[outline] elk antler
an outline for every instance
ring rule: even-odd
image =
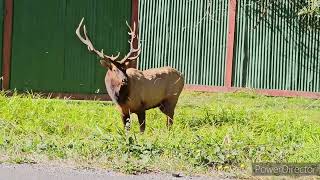
[[[130,30],[130,32],[128,33],[131,37],[130,41],[128,41],[130,45],[130,51],[120,62],[120,63],[124,63],[125,61],[129,59],[129,60],[133,60],[138,58],[140,54],[141,51],[140,47],[136,48],[133,47],[133,41],[136,36],[136,25],[134,21],[133,27],[133,31],[132,29],[128,23],[127,21],[126,23]],[[133,53],[137,53],[136,56],[131,57]],[[137,38],[138,40],[138,37]]]
[[[77,29],[76,28],[76,33],[78,37],[81,41],[82,42],[86,45],[88,49],[91,53],[92,51],[96,53],[99,57],[104,59],[107,58],[113,61],[117,59],[119,57],[120,53],[120,51],[117,56],[113,57],[113,54],[112,56],[108,56],[104,54],[103,49],[100,51],[96,50],[93,45],[91,41],[88,37],[86,27],[87,26],[83,25],[83,32],[85,37],[84,38],[81,36],[80,29],[84,20],[84,18],[82,18],[82,19]]]

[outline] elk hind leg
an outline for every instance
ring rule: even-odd
[[[142,134],[145,130],[146,122],[145,123],[145,118],[146,114],[145,111],[144,111],[137,113],[138,118],[140,127],[140,131]]]
[[[167,127],[170,128],[172,126],[173,122],[174,111],[177,101],[175,100],[166,100],[162,102],[160,106],[160,110],[167,116]]]

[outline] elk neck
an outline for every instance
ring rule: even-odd
[[[111,99],[117,104],[121,106],[121,105],[126,104],[129,94],[129,82],[128,77],[124,69],[116,68],[116,70],[108,70],[108,71],[105,78],[105,83],[107,91]]]

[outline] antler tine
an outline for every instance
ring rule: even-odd
[[[134,60],[138,58],[141,52],[141,50],[139,49],[136,56],[127,58],[130,60]]]
[[[86,45],[87,45],[87,47],[90,52],[94,51],[99,57],[105,59],[103,58],[107,58],[113,61],[117,59],[119,57],[120,53],[120,51],[116,57],[111,56],[111,57],[104,54],[103,49],[100,51],[96,50],[93,45],[87,34],[87,30],[85,25],[83,25],[83,32],[85,37],[84,38],[81,36],[80,29],[83,23],[84,19],[84,17],[83,17],[77,29],[76,30],[76,34],[81,41],[82,42]]]
[[[138,44],[138,48],[136,49],[133,48],[132,42],[130,45],[131,45],[131,49],[134,49],[133,53],[134,52],[138,53],[135,55],[137,56],[131,57],[127,58],[130,60],[134,60],[138,58],[141,52],[140,44]],[[134,23],[134,27],[135,29],[135,25]],[[138,35],[137,38],[138,39],[139,39]]]
[[[76,34],[81,41],[82,42],[85,44],[87,44],[86,40],[82,38],[82,37],[80,33],[80,27],[81,27],[84,20],[84,17],[83,17],[80,22],[76,30]]]
[[[135,32],[135,21],[134,24],[134,29],[133,31],[131,27],[128,23],[128,21],[126,21],[126,24],[130,31],[128,34],[131,35],[130,33]]]
[[[133,47],[133,41],[136,36],[135,30],[136,32],[136,25],[134,21],[133,27],[133,31],[132,29],[126,20],[126,23],[130,30],[130,32],[128,33],[131,37],[129,41],[128,41],[130,45],[130,51],[120,62],[120,63],[124,63],[125,61],[129,59],[129,60],[133,60],[138,58],[140,54],[141,50],[140,47],[136,48]],[[129,57],[134,53],[137,53],[137,55],[133,57]]]
[[[79,24],[77,29],[76,30],[76,34],[81,41],[82,42],[88,46],[89,51],[92,51],[93,47],[92,43],[90,42],[92,41],[88,41],[88,38],[87,38],[85,26],[84,27],[85,35],[86,39],[85,39],[81,36],[80,29],[84,20],[84,16],[81,20],[81,22]]]
[[[114,61],[120,56],[120,52],[118,52],[117,56],[114,57],[113,55],[111,56],[104,55],[105,57],[111,59],[113,61]]]
[[[95,50],[92,43],[88,37],[87,34],[86,26],[84,24],[83,28],[85,39],[87,42],[88,50],[91,51]]]

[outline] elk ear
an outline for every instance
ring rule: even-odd
[[[125,68],[126,69],[133,67],[132,65],[133,61],[125,60],[127,61],[125,61],[122,63],[121,63]]]
[[[112,68],[111,64],[109,60],[100,60],[100,64],[104,67],[110,69]]]
[[[130,67],[130,63],[128,61],[124,63],[125,68],[128,69]]]

